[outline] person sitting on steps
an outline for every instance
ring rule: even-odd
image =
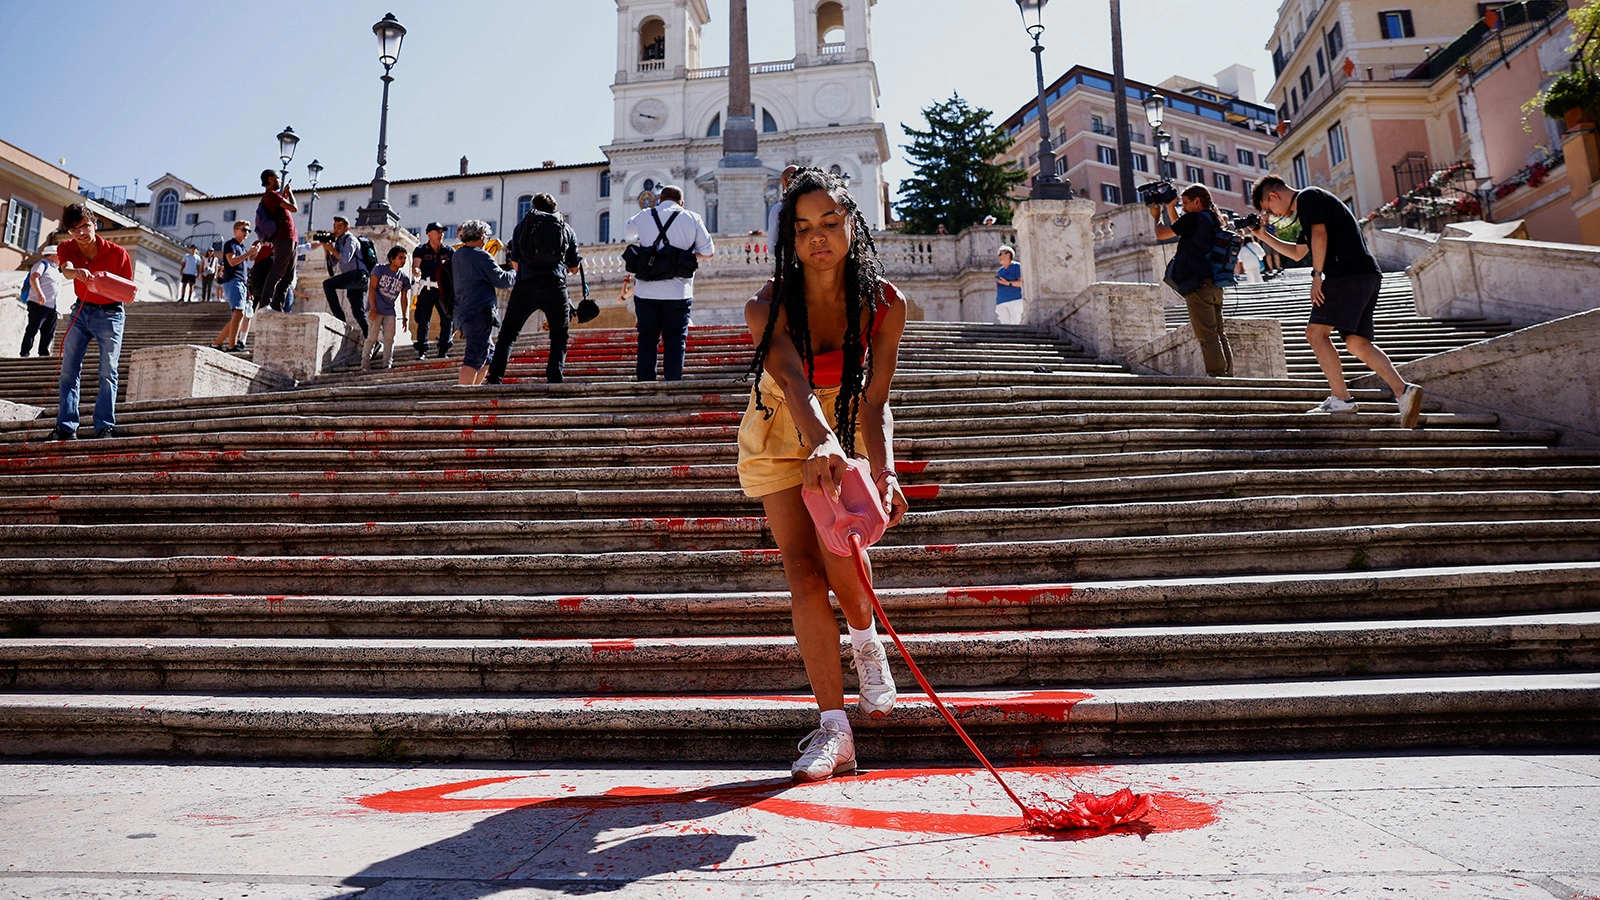
[[[887,716],[897,697],[884,646],[876,633],[870,602],[852,561],[824,550],[801,491],[821,492],[837,499],[848,457],[867,457],[892,527],[908,508],[895,476],[889,394],[906,317],[906,301],[882,273],[867,223],[841,180],[820,168],[800,168],[785,195],[773,247],[775,275],[746,305],[745,316],[756,350],[748,375],[759,377],[739,428],[738,475],[745,494],[760,498],[780,552],[791,595],[794,632],[821,715],[820,726],[801,742],[801,754],[790,770],[796,782],[819,781],[856,768],[853,732],[845,714],[838,628],[828,592],[837,597],[847,623],[859,685],[858,709],[871,717]]]

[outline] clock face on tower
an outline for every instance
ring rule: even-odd
[[[667,106],[658,99],[644,99],[635,104],[630,115],[630,120],[634,129],[638,132],[644,134],[652,134],[663,128],[666,123],[668,111]]]

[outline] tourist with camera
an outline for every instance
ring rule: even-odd
[[[1232,356],[1223,320],[1224,292],[1217,282],[1209,257],[1222,225],[1208,189],[1201,184],[1192,184],[1179,195],[1169,182],[1147,185],[1146,200],[1155,222],[1156,236],[1161,240],[1178,239],[1177,251],[1167,269],[1166,282],[1185,299],[1190,321],[1201,350],[1207,375],[1214,377],[1232,376]],[[1183,215],[1176,214],[1181,202]]]
[[[328,259],[332,277],[323,281],[323,288],[330,313],[343,321],[348,321],[338,298],[338,291],[345,291],[349,303],[350,313],[355,316],[365,341],[369,334],[365,300],[369,287],[369,274],[360,254],[357,239],[350,231],[348,220],[342,216],[334,216],[332,232],[316,232],[314,236],[322,246]]]
[[[686,347],[686,333],[692,306],[694,270],[700,260],[713,258],[713,241],[700,216],[681,207],[683,195],[680,187],[670,185],[660,188],[660,203],[636,214],[626,223],[625,240],[639,245],[651,259],[661,264],[635,273],[637,280],[634,299],[638,333],[636,376],[639,382],[653,382],[656,378],[657,344],[662,343],[662,375],[665,381],[681,381]]]
[[[1310,253],[1312,264],[1310,298],[1313,306],[1305,335],[1330,386],[1331,395],[1310,413],[1356,412],[1357,406],[1345,382],[1339,353],[1330,336],[1337,329],[1350,352],[1373,370],[1389,386],[1397,400],[1402,428],[1415,428],[1421,414],[1422,388],[1405,383],[1386,354],[1374,344],[1374,317],[1381,286],[1381,269],[1366,245],[1354,215],[1334,194],[1315,186],[1294,191],[1279,177],[1269,174],[1254,186],[1251,204],[1258,210],[1279,218],[1298,217],[1301,227],[1298,243],[1288,244],[1258,227],[1252,232],[1266,246],[1297,261]]]

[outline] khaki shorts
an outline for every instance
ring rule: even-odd
[[[757,408],[754,390],[738,431],[739,455],[737,469],[741,487],[747,496],[760,497],[803,485],[803,463],[813,450],[801,437],[792,417],[790,408],[776,382],[764,372],[758,385],[765,405],[774,411],[770,418]],[[835,405],[839,387],[825,387],[812,390],[821,405],[830,428],[834,427]]]

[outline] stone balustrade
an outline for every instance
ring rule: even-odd
[[[1534,325],[1600,307],[1600,290],[1595,289],[1600,273],[1600,247],[1532,241],[1516,238],[1522,223],[1471,223],[1449,225],[1432,246],[1423,251],[1406,270],[1415,290],[1417,308],[1422,314],[1442,318],[1478,317],[1507,320],[1518,326]]]
[[[1153,219],[1143,205],[1131,205],[1095,215],[1091,225],[1095,263],[1095,280],[1110,282],[1136,282],[1159,283],[1175,250],[1175,243],[1161,244],[1156,238]],[[1170,292],[1162,300],[1168,305],[1180,304],[1182,299]]]
[[[195,345],[176,345],[140,349],[132,352],[129,367],[128,400],[132,402],[241,395],[293,388],[295,379],[272,368],[207,347]]]

